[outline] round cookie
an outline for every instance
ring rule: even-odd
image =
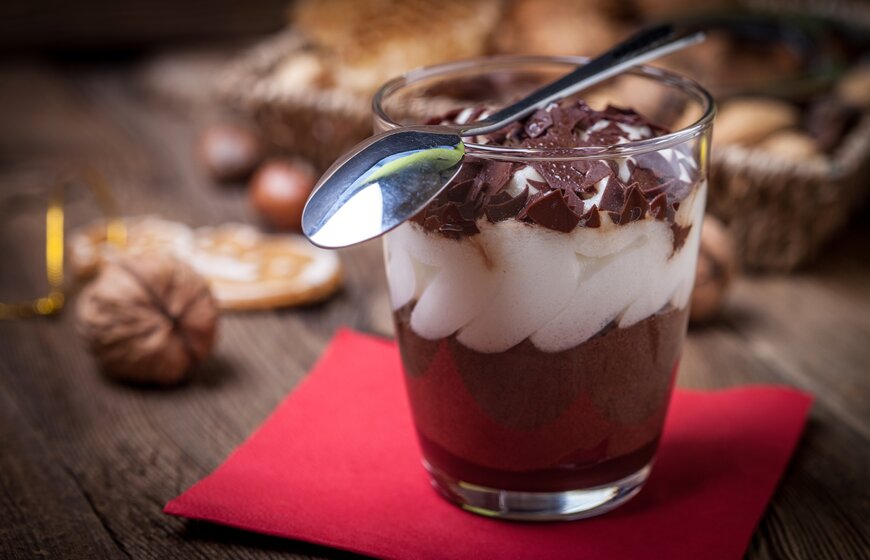
[[[189,259],[195,269],[208,278],[213,292],[223,309],[261,309],[306,304],[324,299],[337,290],[341,282],[340,261],[335,253],[316,248],[299,235],[263,235],[252,227],[239,224],[230,224],[214,228],[202,228],[196,231],[193,251]]]
[[[122,248],[107,243],[105,221],[99,220],[72,234],[68,246],[69,261],[76,276],[81,279],[89,278],[98,271],[103,261],[116,253],[135,254],[147,251],[167,252],[188,263],[207,280],[221,309],[261,309],[308,304],[324,299],[336,291],[341,283],[341,264],[335,253],[316,248],[299,235],[267,235],[245,224],[228,224],[213,228],[192,229],[185,225],[152,216],[125,218],[127,242]]]

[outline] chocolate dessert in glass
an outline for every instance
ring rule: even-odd
[[[574,519],[604,513],[634,496],[650,476],[684,341],[705,202],[707,165],[713,106],[710,96],[694,82],[644,66],[590,91],[554,104],[494,134],[466,139],[466,158],[457,177],[422,212],[386,235],[384,246],[391,301],[410,402],[426,468],[436,490],[467,510],[486,515],[523,520]],[[375,97],[375,129],[379,132],[399,125],[472,123],[583,62],[580,58],[522,57],[466,61],[418,71],[388,83]]]

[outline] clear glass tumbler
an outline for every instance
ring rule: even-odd
[[[450,501],[479,514],[521,520],[573,520],[609,511],[634,496],[648,477],[658,445],[684,341],[704,210],[713,103],[710,95],[694,82],[651,67],[641,67],[578,96],[596,110],[611,105],[634,109],[646,119],[639,124],[623,109],[607,109],[605,123],[589,123],[577,139],[607,128],[617,133],[603,145],[505,146],[489,137],[467,142],[465,164],[454,184],[419,216],[385,235],[384,248],[390,295],[409,397],[425,465],[435,488]],[[374,98],[375,132],[402,125],[465,119],[499,107],[585,62],[573,57],[497,57],[448,64],[412,72],[385,85]],[[505,195],[474,203],[467,191],[499,175]]]

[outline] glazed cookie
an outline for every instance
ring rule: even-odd
[[[194,268],[209,279],[212,289],[222,308],[231,309],[262,309],[306,304],[324,299],[336,291],[341,284],[341,267],[336,253],[318,249],[298,235],[266,235],[249,226],[238,224],[229,224],[215,228],[202,228],[196,231],[190,260]]]
[[[148,251],[167,252],[188,263],[207,280],[220,307],[224,309],[263,309],[307,304],[324,299],[336,291],[341,284],[341,264],[335,253],[318,249],[298,235],[268,235],[244,224],[228,224],[213,228],[192,229],[185,225],[152,216],[125,218],[127,241],[121,249],[107,242],[105,221],[97,221],[72,234],[68,247],[69,259],[75,275],[81,279],[89,278],[98,271],[103,261],[118,253],[136,254]]]

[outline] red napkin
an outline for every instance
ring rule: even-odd
[[[309,377],[279,407],[263,426],[215,471],[165,507],[166,513],[219,523],[248,530],[326,545],[384,558],[548,558],[613,559],[617,558],[740,559],[801,433],[813,397],[789,388],[755,387],[712,392],[678,390],[673,399],[656,463],[646,487],[634,500],[605,516],[573,522],[534,524],[497,521],[464,512],[440,498],[430,486],[423,469],[406,398],[398,354],[393,343],[347,331],[339,332]]]

